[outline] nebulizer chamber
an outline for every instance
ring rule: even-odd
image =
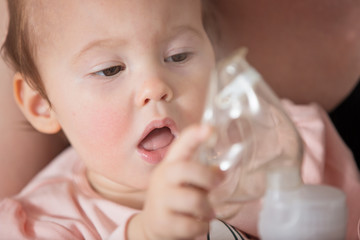
[[[227,58],[219,62],[213,72],[210,80],[205,110],[203,116],[203,122],[213,126],[214,130],[212,136],[199,148],[199,158],[203,163],[218,167],[225,172],[226,177],[222,184],[212,191],[209,196],[214,207],[218,218],[227,219],[236,214],[241,214],[241,207],[247,203],[262,198],[262,209],[258,226],[260,238],[267,239],[341,239],[345,237],[346,223],[346,206],[344,194],[338,189],[328,186],[315,186],[303,184],[300,172],[303,149],[302,141],[294,125],[282,108],[280,101],[256,70],[245,60],[246,50],[241,48]]]

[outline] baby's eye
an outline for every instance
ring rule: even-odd
[[[113,66],[102,70],[95,73],[96,74],[101,76],[110,77],[115,75],[121,71],[125,70],[125,66],[119,65],[115,65],[117,66]]]
[[[184,52],[186,53],[181,53],[170,56],[166,58],[165,57],[165,62],[182,62],[186,60],[188,58],[189,54],[190,53],[188,53]]]

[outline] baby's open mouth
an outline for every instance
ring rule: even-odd
[[[171,145],[177,135],[177,131],[176,124],[171,118],[165,118],[161,120],[155,120],[149,123],[145,128],[141,138],[137,146],[137,151],[140,155],[142,159],[151,164],[155,164],[159,163],[163,159]]]
[[[171,144],[174,138],[174,136],[171,131],[168,127],[163,127],[161,128],[156,128],[153,130],[140,142],[139,147],[147,151],[154,151],[165,148]]]

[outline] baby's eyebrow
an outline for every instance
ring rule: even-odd
[[[203,38],[203,36],[197,29],[190,26],[179,26],[172,29],[173,36],[174,35],[190,34],[197,37],[201,39]]]
[[[77,61],[83,55],[90,51],[90,50],[98,48],[111,48],[115,46],[123,45],[127,44],[125,40],[117,39],[110,38],[112,39],[98,39],[91,41],[84,45],[79,51],[75,53],[72,59],[72,61],[73,63]]]
[[[97,39],[90,41],[83,46],[79,51],[76,51],[71,59],[71,63],[74,64],[84,55],[88,52],[94,49],[108,48],[108,49],[120,46],[125,46],[128,42],[128,40],[117,38],[99,38],[101,39]],[[188,35],[195,37],[199,39],[203,39],[203,35],[197,29],[187,25],[185,26],[176,26],[171,29],[168,35],[171,37],[165,38],[164,38],[166,42],[177,36],[181,36]]]

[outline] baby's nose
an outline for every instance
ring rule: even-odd
[[[163,80],[159,78],[153,78],[143,82],[142,86],[141,86],[137,95],[136,104],[138,107],[144,106],[150,102],[154,101],[156,102],[161,101],[170,102],[173,97],[173,92],[170,86]]]

